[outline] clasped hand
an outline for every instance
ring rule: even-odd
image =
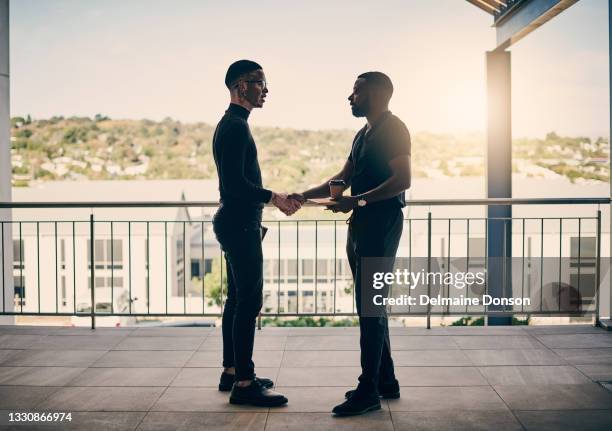
[[[286,215],[289,216],[293,215],[297,211],[301,208],[302,202],[299,200],[287,195],[286,193],[273,193],[271,203]]]

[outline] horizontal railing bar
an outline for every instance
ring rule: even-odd
[[[489,310],[485,313],[482,311],[462,311],[438,312],[432,311],[431,316],[478,316],[503,314],[508,315],[536,315],[565,316],[569,315],[576,316],[590,316],[595,314],[595,311],[575,311],[559,312],[558,310],[552,311],[527,311],[515,310],[504,311]],[[129,314],[96,312],[95,317],[220,317],[221,313],[155,313],[135,313]],[[343,312],[336,313],[261,313],[261,317],[358,317],[357,313]],[[0,312],[0,315],[29,316],[65,316],[91,318],[91,312],[85,313],[81,312],[77,313],[31,312],[10,312]],[[387,313],[388,316],[408,317],[417,316],[426,316],[428,312],[415,312],[411,311],[410,313]]]
[[[431,221],[466,221],[517,220],[560,220],[597,220],[597,217],[577,217],[572,217],[478,217],[462,217],[458,218],[432,217]],[[2,220],[2,223],[13,224],[34,224],[38,223],[43,224],[55,224],[53,223],[63,224],[78,223],[89,224],[90,220],[60,220],[54,219],[50,220],[47,219],[43,220]],[[186,220],[175,220],[171,219],[163,220],[131,220],[109,219],[98,219],[94,221],[95,224],[106,223],[155,223],[159,224],[168,223],[191,223]],[[306,219],[288,218],[276,220],[267,219],[262,221],[263,224],[270,223],[296,223],[298,220],[300,224],[317,222],[322,223],[327,222],[332,223],[347,220],[345,219]],[[192,219],[191,224],[212,224],[213,220],[202,220]],[[405,218],[404,221],[427,221],[427,218]]]
[[[478,199],[448,199],[426,200],[410,200],[406,202],[407,206],[439,206],[484,205],[558,205],[569,204],[573,205],[580,204],[611,204],[611,197],[591,197],[589,198],[500,198]],[[156,201],[139,202],[137,201],[105,202],[92,201],[88,202],[0,202],[0,208],[10,208],[14,209],[25,208],[106,208],[128,208],[141,207],[145,208],[166,207],[217,207],[220,203],[211,201]]]

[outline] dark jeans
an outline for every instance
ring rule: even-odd
[[[262,307],[263,273],[263,258],[261,240],[261,228],[259,222],[254,221],[245,225],[241,224],[224,223],[214,220],[214,226],[215,234],[225,254],[228,286],[222,321],[223,349],[223,367],[236,367],[236,380],[249,380],[254,378],[254,364],[252,360],[255,332],[256,319]]]
[[[356,303],[360,326],[361,365],[362,371],[359,381],[358,391],[367,394],[377,394],[379,382],[383,384],[391,384],[396,382],[391,350],[387,316],[369,317],[362,315],[362,266],[361,257],[395,257],[403,229],[403,214],[400,209],[392,210],[387,209],[366,212],[355,213],[352,218],[349,227],[346,250],[355,283]]]

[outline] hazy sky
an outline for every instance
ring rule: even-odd
[[[450,132],[485,131],[485,50],[494,48],[495,36],[491,16],[463,0],[319,0],[297,1],[269,0],[224,2],[211,0],[12,0],[11,5],[11,114],[41,118],[56,115],[93,115],[99,112],[114,118],[159,119],[169,116],[185,121],[217,122],[229,99],[222,81],[228,64],[239,58],[251,58],[263,64],[271,89],[265,108],[252,115],[252,124],[315,129],[359,127],[364,120],[352,118],[346,99],[359,72],[381,69],[393,79],[396,89],[390,108],[414,131]],[[552,130],[571,135],[609,135],[609,120],[607,0],[582,0],[511,48],[513,65],[513,136],[540,136]]]

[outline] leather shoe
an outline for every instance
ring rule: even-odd
[[[229,400],[231,404],[247,404],[255,406],[270,407],[277,407],[285,404],[289,401],[284,395],[263,387],[260,381],[254,378],[249,386],[241,387],[234,383]]]
[[[332,411],[333,414],[337,416],[351,416],[364,414],[368,412],[381,409],[380,399],[378,397],[370,395],[366,396],[355,394],[347,399],[341,404],[336,406]]]
[[[386,384],[379,385],[378,390],[379,396],[383,399],[396,399],[400,398],[400,390],[399,383],[396,379],[394,382]],[[345,399],[350,398],[354,394],[356,390],[350,390],[345,393]]]
[[[235,381],[235,375],[223,372],[222,373],[220,379],[219,385],[218,387],[219,391],[226,392],[231,391],[232,388]],[[256,380],[259,380],[263,387],[267,388],[271,388],[275,385],[272,380],[265,378],[261,378],[255,377]]]

